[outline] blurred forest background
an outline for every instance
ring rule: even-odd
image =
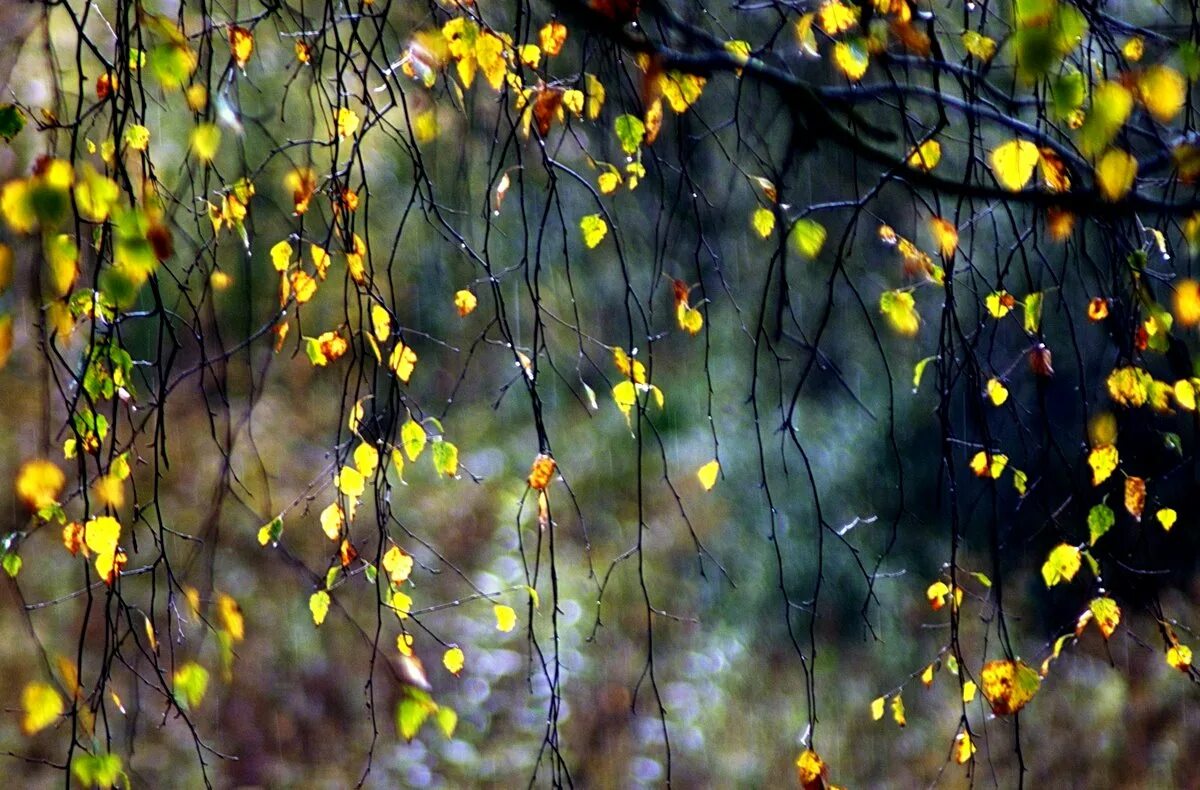
[[[371,755],[367,786],[513,786],[549,783],[548,720],[576,787],[655,786],[670,778],[678,786],[776,786],[794,782],[796,754],[811,740],[840,786],[1016,786],[1015,726],[976,697],[966,708],[979,753],[970,769],[949,756],[964,711],[958,681],[946,668],[950,610],[931,611],[925,589],[942,574],[958,529],[957,567],[988,574],[993,587],[970,582],[957,635],[967,667],[999,656],[998,594],[1013,651],[1036,669],[1091,596],[1082,587],[1045,589],[1039,570],[1064,515],[1083,523],[1088,418],[1107,407],[1102,382],[1115,363],[1113,329],[1081,319],[1089,299],[1114,290],[1110,262],[1125,258],[1109,226],[1082,221],[1066,244],[1027,234],[1041,216],[1029,205],[976,201],[964,207],[955,312],[983,368],[1004,376],[1011,398],[989,434],[1031,478],[1028,497],[966,472],[975,447],[963,441],[956,479],[943,467],[944,426],[965,437],[977,418],[978,381],[941,382],[932,364],[914,388],[913,366],[938,351],[945,291],[917,288],[923,324],[914,338],[890,332],[878,309],[879,293],[906,283],[902,260],[877,232],[882,224],[932,252],[928,198],[840,145],[807,146],[799,109],[760,83],[715,73],[688,113],[667,112],[659,140],[641,149],[646,176],[608,196],[595,190],[596,162],[627,164],[612,119],[639,106],[633,61],[574,23],[554,74],[596,73],[608,90],[599,120],[568,117],[545,134],[520,134],[520,110],[481,83],[459,92],[447,67],[430,90],[389,67],[419,31],[435,31],[461,9],[411,3],[67,3],[10,14],[6,97],[30,111],[27,127],[0,150],[0,181],[23,177],[45,153],[102,164],[85,144],[114,136],[116,104],[96,103],[99,56],[119,65],[131,46],[151,50],[155,33],[137,8],[182,23],[197,51],[210,106],[194,114],[182,90],[163,90],[147,78],[135,102],[174,233],[174,253],[121,325],[121,342],[136,362],[135,398],[112,404],[118,437],[153,403],[157,419],[134,438],[131,492],[120,514],[132,570],[156,561],[152,532],[169,529],[170,579],[161,566],[120,579],[121,597],[155,614],[163,666],[194,660],[211,669],[210,689],[189,716],[203,742],[234,760],[201,751],[215,786],[346,787],[358,781]],[[1107,641],[1093,628],[1064,649],[1018,723],[1029,787],[1196,786],[1200,725],[1196,686],[1162,660],[1154,611],[1195,626],[1196,476],[1190,459],[1155,495],[1180,510],[1176,529],[1121,537],[1162,561],[1124,588],[1122,628]],[[131,645],[140,624],[61,545],[59,526],[38,526],[7,484],[0,489],[1,532],[22,531],[20,576],[0,582],[3,774],[14,787],[53,787],[71,722],[23,737],[16,690],[57,673],[57,656],[79,659],[85,688],[120,640],[103,695],[98,724],[136,786],[204,786],[193,732],[147,678],[153,663]],[[426,459],[378,474],[348,534],[363,559],[377,562],[380,523],[413,559],[411,632],[435,700],[460,716],[452,739],[428,725],[409,743],[395,733],[399,621],[381,605],[362,568],[338,580],[326,622],[315,628],[308,602],[338,558],[317,517],[334,498],[333,474],[357,443],[345,428],[351,407],[365,397],[365,435],[410,413],[436,417],[459,452],[459,476],[441,479]],[[52,371],[75,364],[89,340],[83,327],[43,354],[38,240],[5,231],[17,263],[5,306],[14,315],[12,353],[0,377],[0,481],[34,456],[55,460],[79,495],[76,462],[62,460],[69,386]],[[290,234],[306,264],[310,242],[339,245],[330,169],[362,197],[353,225],[369,247],[369,273],[420,359],[407,387],[375,360],[361,333],[370,318],[340,256],[276,353],[279,292],[269,250]],[[1052,378],[1030,375],[1019,323],[989,322],[981,301],[1002,282],[1014,293],[1046,292],[1041,331],[1054,351]],[[783,231],[763,240],[749,221],[764,199],[753,177],[777,179],[780,222],[803,213],[828,229],[824,251],[811,261],[793,252]],[[629,424],[613,401],[612,347],[635,350],[666,398]],[[245,235],[214,229],[200,203],[245,176],[254,182]],[[771,5],[700,9],[679,11],[759,47]],[[540,440],[539,419],[562,476],[550,489],[554,527],[543,531],[526,479]],[[532,40],[554,10],[540,4],[481,8],[492,27]],[[211,606],[221,592],[237,599],[246,624],[225,677]],[[816,84],[842,79],[829,60],[800,58],[789,23],[778,58]],[[314,366],[301,339],[344,326],[351,344],[342,360]],[[199,117],[220,121],[223,139],[210,167],[198,165],[187,141]],[[705,324],[694,338],[677,325],[671,278],[691,284]],[[1147,30],[1188,4],[1115,3],[1108,12]],[[243,70],[205,18],[252,28],[255,47]],[[308,213],[297,219],[287,174],[310,164],[321,181]],[[870,702],[903,687],[908,726],[871,719]],[[951,123],[941,168],[949,175],[969,166],[966,131]],[[339,92],[368,128],[339,144],[331,133]],[[592,250],[582,242],[578,218],[602,210],[610,235]],[[1191,262],[1177,232],[1168,234],[1175,257],[1152,255],[1151,268],[1186,273]],[[931,6],[938,16],[1008,18],[1008,6]],[[284,512],[280,547],[259,545],[258,529]],[[1192,458],[1195,421],[1183,412],[1170,420]],[[536,364],[536,407],[511,344]],[[463,648],[466,665],[457,677],[441,665],[450,644]],[[517,629],[497,630],[493,603],[517,609]],[[883,124],[896,108],[882,98],[857,110]],[[716,457],[722,474],[705,492],[695,470]],[[480,299],[476,311],[460,317],[453,296],[466,288]],[[914,85],[932,85],[929,72],[892,63]],[[183,588],[199,591],[204,619],[188,611]],[[298,33],[315,47],[310,63],[297,60]],[[55,130],[41,107],[81,125]],[[929,689],[917,677],[930,662],[940,667]],[[991,78],[1012,82],[1001,53]],[[77,48],[80,26],[97,49]]]

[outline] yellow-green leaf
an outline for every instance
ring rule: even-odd
[[[1064,543],[1056,547],[1051,551],[1041,569],[1043,579],[1047,587],[1052,587],[1062,582],[1070,582],[1081,568],[1081,553],[1077,547]]]
[[[608,226],[604,219],[598,214],[594,214],[581,217],[579,225],[583,235],[583,239],[585,244],[589,249],[594,248],[604,239],[608,232]]]
[[[331,602],[329,594],[324,590],[319,590],[310,596],[309,603],[309,608],[313,621],[316,626],[320,626],[326,618]]]

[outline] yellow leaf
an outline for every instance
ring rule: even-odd
[[[231,51],[238,68],[243,70],[254,49],[254,40],[253,33],[247,29],[236,25],[230,27],[228,35]]]
[[[443,666],[454,675],[458,675],[462,670],[465,664],[465,655],[461,648],[457,647],[453,647],[445,651],[443,658]]]
[[[150,138],[150,132],[145,126],[134,124],[126,128],[123,138],[126,144],[132,149],[138,151],[144,151],[148,146]]]
[[[1041,679],[1037,672],[1020,660],[993,660],[985,664],[981,672],[982,692],[989,703],[995,715],[1002,716],[1017,712],[1027,704],[1036,694],[1040,685]]]
[[[1124,491],[1124,505],[1128,513],[1140,522],[1144,509],[1146,497],[1146,484],[1143,478],[1130,476],[1125,478]]]
[[[940,610],[945,604],[946,598],[951,592],[950,587],[944,582],[939,580],[931,584],[926,591],[926,596],[932,609],[936,611]]]
[[[1192,651],[1187,645],[1177,644],[1169,648],[1166,655],[1166,660],[1169,665],[1183,672],[1188,672],[1192,662]]]
[[[290,284],[298,304],[304,304],[311,300],[315,294],[317,289],[317,280],[303,271],[296,270],[290,274]]]
[[[890,325],[896,332],[904,336],[911,337],[917,334],[920,324],[920,318],[915,309],[915,301],[911,293],[907,291],[883,291],[880,298],[880,309]]]
[[[1133,186],[1138,169],[1137,160],[1130,154],[1121,149],[1110,149],[1100,158],[1095,167],[1095,177],[1098,189],[1105,200],[1112,202],[1119,200],[1127,194]]]
[[[427,435],[423,426],[411,418],[401,427],[401,442],[409,461],[416,461],[421,454],[427,443]]]
[[[371,309],[371,317],[372,329],[376,337],[380,342],[384,342],[390,337],[391,331],[391,317],[389,312],[381,305],[377,303],[373,303]]]
[[[906,160],[907,164],[910,168],[926,171],[931,171],[940,162],[941,154],[940,142],[931,139],[924,142],[909,153]]]
[[[598,214],[594,214],[585,216],[581,219],[579,225],[582,232],[585,245],[590,249],[596,247],[604,238],[608,232],[608,226],[604,219]]]
[[[686,331],[689,335],[694,336],[700,332],[703,326],[703,315],[699,309],[690,306],[684,301],[679,301],[676,306],[676,310],[677,322],[680,328]]]
[[[879,721],[883,717],[885,710],[885,697],[878,697],[871,702],[871,716],[874,721]]]
[[[329,594],[324,590],[319,590],[311,595],[309,601],[309,608],[313,621],[316,626],[320,626],[325,620],[329,610],[331,602]]]
[[[805,790],[822,790],[828,786],[828,768],[822,759],[814,751],[806,748],[798,757],[795,764],[800,785]]]
[[[769,237],[774,229],[776,220],[774,213],[770,210],[761,206],[756,208],[752,215],[752,226],[757,233],[764,239]]]
[[[637,392],[634,383],[629,380],[624,380],[615,385],[612,390],[615,403],[627,421],[627,424],[631,424],[631,412],[637,401]]]
[[[933,683],[936,666],[935,664],[930,664],[925,667],[920,676],[921,681],[926,687],[930,687]]]
[[[1177,513],[1174,509],[1168,508],[1161,508],[1156,513],[1156,519],[1165,531],[1169,531],[1173,527],[1177,520]]]
[[[342,107],[338,109],[336,117],[336,129],[338,138],[343,139],[353,135],[358,128],[360,123],[360,119],[356,112],[346,107]]]
[[[30,736],[52,725],[64,712],[63,700],[56,689],[49,684],[41,682],[32,682],[25,685],[21,697],[21,705],[23,713],[21,720],[21,729],[26,736]]]
[[[270,251],[270,256],[274,269],[280,272],[286,272],[289,268],[293,253],[293,249],[291,245],[286,239],[275,244]]]
[[[956,763],[962,765],[968,763],[976,751],[976,748],[971,739],[968,733],[964,731],[956,734],[953,750],[954,759]]]
[[[588,73],[584,73],[585,91],[585,102],[587,106],[587,115],[590,121],[598,118],[606,96],[606,92],[603,85],[595,75]]]
[[[1002,405],[1007,401],[1009,394],[1007,389],[999,379],[995,378],[990,378],[986,385],[986,393],[989,399],[994,406],[998,407]]]
[[[384,555],[382,561],[383,568],[387,572],[392,583],[398,586],[407,581],[414,566],[414,559],[394,544]]]
[[[1093,486],[1098,486],[1110,477],[1118,465],[1119,455],[1117,448],[1112,445],[1103,445],[1090,450],[1087,461],[1092,469],[1092,480]]]
[[[862,41],[858,39],[848,41],[840,41],[835,44],[833,54],[834,62],[838,69],[852,82],[858,82],[866,73],[869,63],[868,51]]]
[[[962,701],[965,703],[969,703],[973,701],[977,692],[977,686],[972,680],[967,680],[963,683],[962,690]]]
[[[223,629],[229,636],[232,641],[243,641],[245,634],[245,627],[244,616],[238,602],[231,596],[224,593],[219,593],[216,602],[217,610]]]
[[[706,83],[704,78],[691,74],[674,71],[662,73],[659,79],[659,83],[663,96],[667,101],[672,110],[677,113],[682,113],[698,100]]]
[[[1002,187],[1010,191],[1019,191],[1028,183],[1039,160],[1039,149],[1034,143],[1022,140],[1013,140],[1002,144],[993,150],[990,156],[990,166],[997,180]]]
[[[1008,463],[1008,457],[1002,453],[991,454],[984,451],[979,451],[971,458],[970,467],[976,477],[998,479],[1001,475]]]
[[[372,445],[364,441],[357,446],[353,453],[353,461],[356,469],[364,478],[371,477],[374,473],[378,465],[379,459],[379,454],[377,449]]]
[[[339,491],[347,497],[353,499],[362,495],[365,490],[365,480],[363,475],[356,469],[350,466],[343,466],[338,474],[335,482]]]
[[[322,529],[326,536],[332,541],[340,541],[345,521],[344,511],[339,503],[335,502],[325,508],[321,513],[319,518]]]
[[[1135,35],[1128,39],[1121,49],[1123,55],[1131,62],[1137,62],[1141,60],[1144,54],[1144,39],[1140,36]]]
[[[1145,69],[1138,78],[1137,87],[1139,97],[1152,117],[1161,123],[1169,123],[1177,116],[1186,103],[1187,97],[1187,82],[1183,75],[1171,67],[1159,64]]]
[[[612,351],[613,355],[614,363],[620,372],[626,377],[631,379],[635,384],[647,384],[646,372],[644,364],[635,359],[631,359],[627,353],[621,347],[614,347]]]
[[[399,619],[403,620],[408,618],[411,612],[412,604],[412,598],[400,590],[396,590],[392,594],[390,601],[390,605]]]
[[[55,503],[66,483],[65,474],[51,461],[40,459],[34,459],[24,463],[20,468],[17,475],[16,486],[17,497],[24,502],[29,509],[36,511]]]
[[[389,367],[403,383],[408,383],[418,360],[418,356],[412,349],[398,340],[389,358]]]
[[[616,191],[616,190],[622,182],[622,178],[619,172],[614,169],[612,170],[606,170],[597,176],[597,184],[601,194],[608,195]]]
[[[930,227],[934,238],[943,256],[948,257],[953,255],[958,243],[958,233],[956,227],[949,221],[940,217],[932,217],[930,221]]]
[[[496,36],[486,31],[480,33],[476,41],[475,50],[476,63],[493,90],[499,91],[503,85],[507,66],[504,56],[504,42]]]
[[[221,129],[213,123],[203,123],[196,126],[191,133],[191,142],[192,150],[201,161],[207,163],[214,159],[219,148],[221,137]]]
[[[1051,551],[1041,569],[1043,579],[1047,587],[1052,587],[1062,582],[1070,582],[1081,568],[1081,554],[1078,548],[1068,544],[1062,543]]]
[[[720,465],[718,461],[714,459],[706,463],[699,468],[697,472],[697,477],[705,491],[711,490],[715,486],[720,469]]]
[[[1190,328],[1200,324],[1200,283],[1192,279],[1183,279],[1176,284],[1173,296],[1173,304],[1175,317],[1182,328]]]
[[[816,12],[809,12],[801,15],[795,24],[794,30],[800,50],[807,57],[815,59],[819,57],[819,51],[813,27],[816,20]]]
[[[1110,637],[1120,623],[1121,613],[1119,606],[1113,599],[1106,597],[1097,597],[1090,602],[1088,611],[1092,614],[1098,627],[1106,640]]]
[[[454,298],[454,303],[460,317],[464,317],[472,312],[477,307],[477,298],[471,291],[463,289],[456,292]]]
[[[985,305],[988,312],[993,318],[1000,319],[1004,318],[1011,310],[1015,304],[1015,298],[1006,291],[1001,290],[988,294],[985,298]]]
[[[568,34],[568,28],[560,22],[550,21],[539,30],[539,42],[541,50],[548,56],[554,56],[560,53]]]
[[[120,535],[121,526],[115,518],[108,516],[100,516],[89,519],[84,526],[84,542],[88,550],[99,555],[107,554],[111,556],[117,547]]]
[[[853,28],[858,25],[858,14],[857,10],[846,5],[837,0],[827,0],[818,11],[818,18],[821,29],[831,36]]]
[[[496,629],[505,633],[511,632],[514,628],[516,623],[516,612],[512,607],[500,604],[496,604],[493,608],[496,621]]]
[[[982,62],[989,62],[995,53],[997,48],[996,41],[975,31],[967,31],[962,34],[961,39],[965,50],[973,57]]]
[[[906,716],[902,695],[898,694],[891,699],[891,707],[893,718],[897,725],[902,728],[906,726]]]

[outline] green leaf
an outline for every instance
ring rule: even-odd
[[[458,466],[458,450],[455,444],[439,439],[433,442],[431,449],[434,466],[439,474],[448,477],[453,477],[457,474]]]
[[[101,755],[81,754],[73,759],[71,765],[72,772],[83,787],[91,787],[112,788],[120,781],[123,786],[128,787],[129,783],[128,778],[122,770],[122,762],[119,755],[109,753]]]
[[[1115,512],[1105,504],[1101,503],[1094,506],[1090,509],[1087,519],[1090,538],[1089,543],[1093,545],[1105,534],[1110,530],[1115,523]]]
[[[25,124],[25,116],[21,109],[11,104],[4,104],[0,106],[0,136],[6,141],[11,141],[23,128]]]
[[[192,661],[181,666],[174,674],[174,695],[177,703],[182,707],[189,709],[195,709],[204,698],[209,680],[209,674],[207,670],[196,662]]]
[[[789,234],[789,238],[794,248],[801,254],[810,259],[816,258],[820,251],[826,239],[826,230],[822,225],[813,220],[807,218],[798,220],[793,226]]]
[[[377,574],[377,570],[375,566],[369,564],[365,566],[365,576],[368,582],[372,585],[376,584]]]
[[[20,556],[12,552],[7,552],[0,559],[0,565],[9,576],[15,578],[21,570],[23,562]]]
[[[1024,327],[1026,332],[1032,334],[1036,333],[1040,326],[1044,298],[1042,292],[1035,292],[1027,295],[1024,301]]]
[[[438,706],[427,693],[419,689],[407,687],[396,709],[396,725],[398,733],[407,741],[411,741],[419,731],[421,727],[430,715],[438,711]]]
[[[917,392],[926,367],[931,362],[937,359],[936,355],[921,359],[914,365],[913,382],[913,393]]]
[[[261,527],[257,534],[258,541],[261,546],[265,546],[269,544],[274,545],[278,543],[281,536],[283,525],[282,514]]]
[[[341,571],[341,567],[338,565],[332,565],[327,572],[325,579],[325,587],[328,589],[332,587]]]
[[[447,739],[452,738],[458,721],[458,715],[453,709],[445,706],[439,706],[436,713],[436,722],[439,728]]]
[[[645,126],[641,119],[633,115],[625,114],[615,118],[614,127],[617,136],[625,153],[631,155],[636,153],[645,136]]]
[[[421,454],[427,443],[427,435],[423,426],[410,418],[401,428],[401,442],[409,461],[415,461]]]

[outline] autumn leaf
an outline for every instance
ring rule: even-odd
[[[1088,609],[1105,639],[1109,639],[1121,620],[1121,610],[1115,601],[1108,597],[1097,597],[1090,601]]]
[[[330,607],[331,601],[329,594],[324,590],[319,590],[310,596],[309,601],[309,608],[313,621],[316,626],[320,626],[324,621],[328,613]]]
[[[365,490],[365,478],[356,468],[347,465],[342,467],[336,477],[335,482],[338,490],[345,496],[351,499],[355,499],[361,496]]]
[[[594,248],[604,239],[608,232],[608,226],[604,219],[598,214],[593,214],[582,217],[579,224],[585,245],[590,249]]]
[[[1040,156],[1038,148],[1034,143],[1017,139],[1001,144],[992,151],[989,160],[990,167],[1001,187],[1010,191],[1019,191],[1029,182],[1038,163]]]
[[[1114,202],[1124,197],[1132,188],[1138,169],[1138,162],[1131,154],[1116,148],[1108,150],[1095,165],[1095,177],[1098,189],[1105,200]]]
[[[1112,445],[1105,445],[1091,449],[1088,456],[1088,463],[1092,470],[1092,486],[1098,486],[1104,482],[1110,477],[1117,467],[1119,459],[1118,449]]]
[[[941,146],[939,141],[930,139],[924,142],[909,152],[906,158],[906,164],[911,168],[927,172],[935,168],[940,161],[941,155]]]
[[[528,484],[533,490],[542,491],[547,489],[551,482],[556,469],[556,462],[551,456],[544,454],[538,454],[533,463],[527,479]]]
[[[455,292],[454,299],[454,303],[457,311],[460,317],[464,317],[474,311],[477,305],[477,298],[471,291],[463,289]]]
[[[969,465],[973,473],[978,477],[996,479],[1000,477],[1008,463],[1007,455],[997,453],[993,454],[985,451],[978,451],[972,458]]]
[[[336,130],[338,139],[344,139],[353,135],[358,128],[360,123],[359,115],[354,111],[346,107],[341,107],[337,109],[336,120]]]
[[[1187,278],[1179,281],[1175,284],[1173,296],[1173,306],[1175,318],[1181,327],[1186,328],[1196,327],[1200,322],[1200,283],[1193,279]]]
[[[863,40],[858,38],[845,41],[839,41],[834,45],[833,54],[834,65],[852,82],[858,82],[866,73],[869,63],[868,50]]]
[[[26,736],[30,736],[54,724],[63,714],[65,709],[63,701],[59,693],[52,685],[42,682],[32,682],[25,685],[21,695],[21,707],[22,711],[21,730]]]
[[[1130,476],[1125,478],[1124,491],[1124,504],[1127,511],[1135,520],[1140,522],[1144,510],[1146,498],[1146,484],[1144,478]]]
[[[902,728],[906,726],[906,715],[905,708],[901,694],[896,694],[891,701],[891,707],[893,719],[898,726]]]
[[[720,471],[720,463],[715,459],[702,465],[697,472],[697,478],[705,491],[710,491],[714,486]]]
[[[967,732],[963,731],[956,735],[952,751],[955,762],[960,765],[968,763],[976,752],[976,748]]]
[[[877,721],[881,720],[885,711],[885,706],[886,698],[881,696],[873,700],[870,707],[872,720]]]
[[[974,31],[964,31],[961,36],[961,40],[966,51],[974,58],[985,63],[991,60],[997,50],[997,42],[991,38]]]
[[[66,483],[66,476],[53,462],[42,459],[34,459],[25,462],[18,470],[15,488],[17,496],[30,510],[37,511],[45,507],[55,504]]]
[[[496,621],[496,629],[504,633],[510,632],[514,629],[516,622],[516,612],[512,607],[500,604],[496,604],[493,608]]]
[[[416,461],[427,444],[427,435],[425,429],[421,424],[410,418],[401,428],[401,443],[409,461]]]
[[[1176,522],[1178,517],[1176,511],[1170,508],[1162,508],[1157,511],[1155,515],[1156,519],[1160,524],[1164,531],[1170,531]]]
[[[542,52],[549,56],[555,56],[560,53],[568,35],[568,28],[559,21],[550,21],[539,30],[539,42]]]
[[[1183,108],[1187,99],[1187,82],[1183,75],[1170,66],[1159,64],[1145,69],[1137,78],[1137,88],[1138,96],[1152,117],[1160,123],[1166,124],[1171,122]]]
[[[1051,551],[1041,569],[1043,579],[1047,587],[1052,587],[1062,582],[1069,582],[1075,577],[1081,566],[1081,553],[1078,547],[1063,543]]]
[[[990,378],[986,384],[985,389],[985,393],[992,404],[997,407],[1003,405],[1009,397],[1009,393],[1007,389],[999,379],[995,378]]]
[[[828,786],[828,767],[820,757],[812,750],[806,748],[797,758],[796,762],[797,774],[802,790],[825,790]]]
[[[254,39],[253,34],[249,29],[234,25],[229,27],[228,38],[232,55],[238,68],[244,70],[254,48]]]
[[[388,366],[403,383],[408,383],[418,361],[418,357],[411,347],[398,340],[389,357]]]
[[[880,297],[880,310],[894,331],[903,336],[910,337],[915,336],[919,330],[920,324],[920,318],[915,308],[915,301],[911,293],[907,291],[896,290],[883,292]]]
[[[442,661],[447,670],[456,676],[460,674],[465,664],[465,656],[463,650],[456,646],[445,650]]]
[[[1177,643],[1168,648],[1166,655],[1166,661],[1168,665],[1185,673],[1188,673],[1192,664],[1192,651],[1188,646]]]
[[[1020,660],[993,660],[985,664],[980,675],[982,693],[989,703],[994,714],[998,716],[1009,715],[1018,711],[1031,701],[1038,691],[1041,679],[1037,672]]]
[[[219,127],[211,123],[202,123],[193,128],[190,137],[190,143],[193,152],[201,162],[206,163],[210,162],[214,159],[219,148],[221,137],[221,132]]]
[[[1001,319],[1008,315],[1016,303],[1015,297],[1003,289],[989,294],[985,298],[985,306],[989,314],[994,318]]]

